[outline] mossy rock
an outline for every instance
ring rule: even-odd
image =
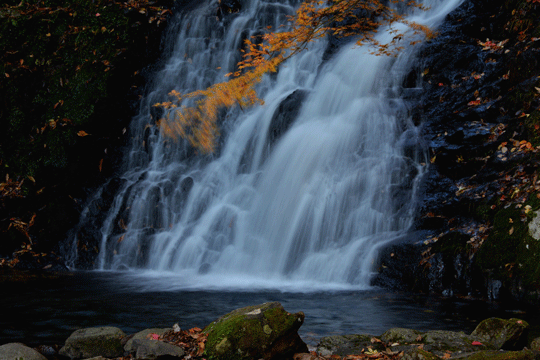
[[[471,336],[481,341],[489,342],[498,349],[511,350],[521,350],[526,345],[529,325],[528,323],[522,320],[513,318],[511,319],[490,318],[482,321],[471,334]]]
[[[287,313],[279,302],[273,302],[235,310],[208,325],[203,331],[208,334],[204,356],[212,360],[223,360],[262,359],[269,360],[291,358],[295,353],[308,351],[306,344],[301,340],[297,332],[304,320],[304,314],[301,312],[294,314]]]
[[[147,339],[150,334],[164,335],[163,334],[168,331],[172,329],[170,328],[149,328],[151,329],[146,329],[139,332],[131,336],[124,346],[124,350],[127,352],[132,353],[136,353],[136,348],[133,344],[134,341]]]
[[[480,351],[475,353],[459,359],[466,360],[530,360],[537,359],[535,353],[529,350],[515,351],[504,352],[496,351],[490,350],[492,351]]]
[[[378,343],[372,343],[373,335],[353,334],[351,335],[334,335],[321,338],[317,348],[317,353],[322,356],[335,355],[344,356],[358,354],[362,353],[362,350],[370,348],[374,350],[384,350],[384,347]]]
[[[417,330],[402,328],[393,328],[388,330],[381,336],[381,340],[388,343],[396,343],[403,344],[418,343],[420,338],[423,338],[423,333]]]
[[[404,352],[403,357],[402,355],[401,360],[440,360],[441,358],[429,352],[419,348],[413,348]]]
[[[455,332],[438,330],[427,332],[423,340],[424,344],[424,349],[433,353],[443,358],[447,352],[462,354],[473,353],[482,350],[493,350],[498,349],[489,342],[481,342],[481,344],[475,345],[472,344],[479,339],[472,336],[465,335],[463,332]]]
[[[46,357],[41,354],[35,350],[21,343],[9,343],[0,346],[0,359],[5,360],[47,360]]]
[[[467,243],[470,239],[470,235],[465,234],[455,231],[444,235],[436,242],[432,246],[432,252],[437,253],[441,253],[444,255],[454,256],[466,252],[468,246]]]
[[[123,356],[124,350],[121,342],[125,335],[123,331],[115,327],[98,327],[94,328],[87,328],[75,330],[66,341],[65,346],[61,348],[59,354],[74,359],[85,359],[100,356],[111,358]]]
[[[533,294],[535,290],[540,288],[540,242],[529,235],[529,228],[526,222],[521,221],[522,209],[511,208],[499,210],[495,216],[493,230],[476,255],[476,265],[491,278],[501,280],[507,292],[517,284],[521,287],[525,288],[527,292]]]

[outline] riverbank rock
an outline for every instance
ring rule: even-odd
[[[476,353],[460,358],[460,360],[531,360],[538,359],[538,355],[532,351],[528,350],[503,352],[490,350],[492,351],[480,351]]]
[[[485,341],[490,343],[498,349],[511,350],[521,350],[527,343],[527,337],[529,325],[528,323],[522,320],[513,318],[508,320],[497,318],[490,318],[481,322],[472,333],[471,336]]]
[[[129,337],[124,347],[125,352],[129,353],[134,356],[135,359],[154,359],[163,356],[167,356],[170,358],[181,358],[185,355],[185,351],[181,347],[154,339],[150,339],[149,336],[152,335],[162,336],[167,332],[173,330],[170,328],[152,328],[143,330]]]
[[[132,346],[134,350],[135,359],[155,359],[160,357],[175,358],[181,359],[185,354],[184,350],[178,346],[173,345],[162,341],[149,339],[136,339],[132,342]]]
[[[360,354],[364,349],[373,348],[375,344],[375,350],[380,350],[381,346],[377,346],[377,343],[372,343],[371,339],[375,337],[369,335],[356,334],[352,335],[338,335],[323,337],[318,344],[317,351],[321,356],[337,355],[344,356],[352,354]]]
[[[74,359],[85,359],[100,356],[111,358],[123,356],[124,351],[121,342],[125,335],[123,331],[115,327],[98,327],[81,329],[74,331],[67,340],[64,347],[60,349],[59,354]]]
[[[35,350],[21,343],[9,343],[0,346],[0,359],[5,360],[47,360],[46,357],[41,354]]]
[[[204,356],[209,358],[222,360],[261,359],[270,360],[292,358],[295,353],[308,352],[307,346],[299,336],[297,332],[304,320],[304,314],[300,312],[295,314],[287,313],[279,302],[272,302],[235,310],[208,325],[203,331],[208,334]]]
[[[127,337],[127,340],[124,346],[124,351],[131,353],[137,353],[137,346],[133,344],[138,340],[142,340],[147,339],[150,334],[156,334],[159,336],[163,335],[163,334],[168,331],[172,328],[153,328],[149,329],[145,329],[133,335]]]
[[[527,333],[528,325],[525,321],[517,319],[506,320],[495,318],[483,320],[470,335],[460,332],[438,330],[422,332],[417,330],[402,328],[392,328],[377,337],[369,335],[335,335],[321,338],[317,348],[317,354],[327,357],[334,355],[345,357],[349,355],[383,353],[395,355],[403,352],[402,360],[468,359],[473,360],[493,359],[506,360],[519,359],[533,359],[540,358],[538,354],[523,348],[527,342]],[[540,341],[536,344],[533,340],[531,347],[539,347]],[[520,350],[518,351],[505,351],[507,350]]]

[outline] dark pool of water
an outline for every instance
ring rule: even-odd
[[[379,335],[391,327],[407,327],[421,330],[442,329],[471,332],[480,320],[492,316],[507,317],[519,317],[538,325],[540,318],[535,310],[509,305],[390,292],[379,289],[359,291],[325,291],[300,293],[269,290],[250,291],[154,290],[138,291],[137,280],[129,280],[117,273],[81,272],[58,274],[11,273],[0,273],[0,344],[17,341],[33,346],[41,344],[61,344],[75,330],[80,328],[106,325],[120,327],[125,333],[133,333],[149,327],[169,327],[178,322],[182,328],[203,327],[220,316],[236,308],[272,301],[280,301],[288,312],[303,311],[306,315],[304,324],[299,331],[301,336],[309,345],[315,345],[320,337],[325,335],[359,333]]]

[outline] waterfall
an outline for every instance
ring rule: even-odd
[[[102,241],[97,262],[98,269],[130,269],[181,286],[228,287],[355,288],[368,288],[374,259],[380,247],[403,236],[412,223],[418,185],[427,162],[419,131],[409,115],[410,104],[405,95],[412,91],[403,87],[405,78],[412,68],[419,46],[408,46],[396,57],[374,56],[368,46],[345,45],[328,60],[323,61],[327,43],[324,39],[312,45],[310,49],[288,60],[275,75],[265,78],[259,89],[266,104],[243,111],[233,110],[224,115],[218,152],[210,156],[197,155],[185,142],[163,139],[153,121],[161,115],[152,105],[165,99],[168,92],[175,89],[183,93],[203,88],[223,79],[240,58],[238,50],[243,40],[269,26],[276,29],[293,13],[297,4],[272,0],[249,0],[242,3],[241,11],[223,17],[217,12],[217,1],[211,1],[178,15],[176,31],[168,60],[151,84],[151,89],[141,103],[140,115],[132,121],[132,146],[126,156],[123,183],[102,227]],[[462,0],[425,0],[428,11],[415,11],[408,19],[435,28]],[[382,28],[376,38],[386,43],[394,36]]]

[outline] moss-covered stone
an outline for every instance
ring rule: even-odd
[[[297,331],[303,323],[304,316],[302,312],[291,314],[285,311],[279,302],[274,302],[255,306],[251,306],[235,310],[208,325],[203,331],[208,334],[205,350],[205,356],[210,359],[228,360],[255,359],[276,359],[291,356],[296,352],[307,352],[307,347],[298,335]]]
[[[121,342],[125,335],[122,330],[114,327],[98,327],[94,328],[88,328],[75,330],[66,341],[65,346],[60,349],[60,355],[68,357],[72,359],[84,359],[98,356],[102,356],[110,358],[119,357],[123,355],[124,351]]]
[[[522,221],[522,210],[511,207],[498,211],[494,219],[493,230],[480,249],[477,254],[476,262],[482,271],[489,273],[491,277],[502,281],[505,288],[510,290],[514,284],[519,284],[526,287],[531,291],[540,287],[540,242],[532,238],[529,234],[529,230],[527,222]]]
[[[403,355],[401,359],[404,360],[440,360],[441,358],[429,352],[419,348],[413,348],[408,350],[403,354]]]
[[[521,350],[526,345],[529,325],[528,323],[522,320],[513,318],[511,319],[490,318],[482,321],[471,334],[471,337],[488,342],[498,349],[511,350]]]
[[[507,352],[491,351],[480,351],[476,353],[466,356],[460,359],[467,360],[529,360],[538,359],[535,353],[529,350],[523,350],[521,351],[511,351]]]
[[[373,336],[361,334],[354,334],[350,335],[334,335],[321,338],[317,348],[317,353],[323,356],[336,355],[342,356],[358,354],[367,349],[370,348],[374,350],[384,350],[384,347],[378,343],[372,343]]]
[[[381,336],[381,340],[382,340],[388,343],[398,343],[402,344],[419,343],[423,337],[423,333],[417,330],[408,329],[404,328],[393,328],[388,330]]]
[[[443,255],[454,256],[466,252],[467,246],[470,236],[456,231],[448,233],[444,235],[436,242],[432,246],[432,251],[435,253],[442,253]]]
[[[0,346],[0,359],[9,360],[47,360],[46,358],[35,350],[21,343],[8,343]]]

